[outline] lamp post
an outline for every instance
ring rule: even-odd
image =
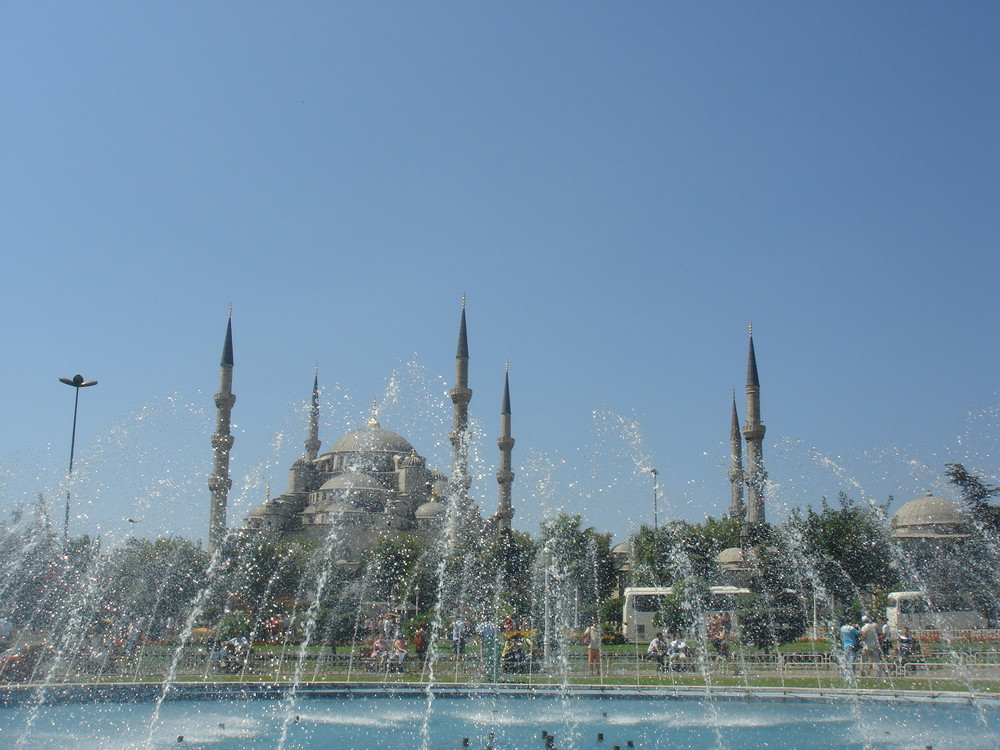
[[[654,532],[658,532],[658,516],[657,499],[658,481],[657,483],[658,472],[656,468],[651,468],[650,472],[653,478],[653,503],[654,525]]]
[[[64,553],[67,549],[70,513],[71,487],[75,446],[75,438],[80,388],[98,385],[98,381],[85,381],[82,375],[78,374],[71,379],[59,377],[59,381],[75,388],[75,397],[71,439],[71,445],[67,485],[67,492],[64,522]]]

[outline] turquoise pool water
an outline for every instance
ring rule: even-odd
[[[28,706],[0,709],[0,746],[36,749],[115,750],[150,748],[272,749],[277,748],[330,748],[338,750],[462,748],[466,737],[470,748],[501,750],[544,749],[543,730],[555,736],[551,747],[561,750],[626,750],[631,747],[687,750],[759,748],[858,748],[975,750],[1000,747],[1000,709],[951,703],[752,699],[655,696],[633,697],[472,696],[427,698],[418,695],[387,698],[365,697],[301,698],[292,706],[287,700],[181,700],[164,702],[154,724],[155,703],[71,703],[32,709]]]

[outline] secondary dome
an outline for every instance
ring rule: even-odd
[[[743,552],[739,547],[732,547],[722,550],[715,558],[716,563],[723,566],[728,565],[741,565],[745,562]]]
[[[357,490],[376,490],[387,491],[384,485],[375,478],[369,475],[356,472],[350,472],[335,476],[330,479],[321,486],[320,490],[342,490],[346,491]]]
[[[969,520],[968,516],[958,504],[950,500],[929,494],[906,503],[893,515],[892,524],[894,528],[893,535],[898,538],[928,538],[964,536],[963,531]]]
[[[444,516],[446,513],[445,505],[433,498],[431,501],[421,504],[417,509],[415,513],[415,518],[420,519],[438,518]]]

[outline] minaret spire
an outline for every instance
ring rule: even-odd
[[[742,459],[742,440],[734,390],[732,402],[731,435],[731,464],[728,475],[731,486],[731,503],[729,511],[730,517],[744,519],[746,515],[746,508],[744,502],[743,486],[745,481]]]
[[[743,433],[747,446],[747,470],[745,480],[748,492],[747,502],[748,506],[747,520],[751,523],[763,523],[765,519],[765,502],[764,491],[767,475],[763,465],[762,444],[765,433],[765,427],[761,422],[760,387],[751,326],[750,333],[746,391],[747,395],[747,420],[743,428]]]
[[[214,398],[217,409],[216,431],[212,438],[214,458],[213,465],[213,474],[208,483],[211,494],[208,545],[208,550],[210,554],[224,541],[227,525],[227,513],[228,493],[233,483],[229,474],[230,451],[233,444],[233,437],[231,433],[231,414],[236,398],[232,391],[232,385],[234,361],[232,335],[232,307],[230,306],[229,316],[221,361],[220,389]]]
[[[512,451],[515,441],[511,434],[511,415],[509,385],[509,362],[505,369],[504,390],[501,411],[501,425],[500,436],[497,441],[500,452],[500,467],[497,473],[497,479],[499,486],[498,507],[496,515],[498,533],[510,530],[512,518],[514,514],[511,498],[511,486],[515,476],[512,470]]]
[[[312,461],[316,461],[321,443],[319,436],[319,397],[318,374],[318,365],[316,365],[314,371],[314,382],[308,416],[308,436],[305,442],[303,458]]]
[[[468,386],[468,369],[469,357],[465,305],[465,297],[463,296],[456,360],[456,373],[455,384],[450,394],[453,405],[453,427],[450,437],[452,448],[452,473],[451,480],[454,490],[454,497],[462,508],[468,507],[468,491],[470,484],[468,473],[468,407],[472,397],[472,391]]]

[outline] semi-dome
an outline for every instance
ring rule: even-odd
[[[892,524],[894,529],[893,536],[901,538],[928,538],[964,536],[963,531],[969,519],[965,511],[955,502],[928,494],[906,503],[893,515]]]
[[[377,421],[372,418],[366,427],[348,433],[335,442],[330,449],[328,453],[363,452],[376,452],[409,454],[414,451],[413,446],[404,438],[396,433],[380,427]]]
[[[367,474],[356,472],[348,472],[334,476],[321,486],[320,490],[324,491],[339,490],[345,491],[358,490],[375,490],[388,491],[386,487],[377,479]]]

